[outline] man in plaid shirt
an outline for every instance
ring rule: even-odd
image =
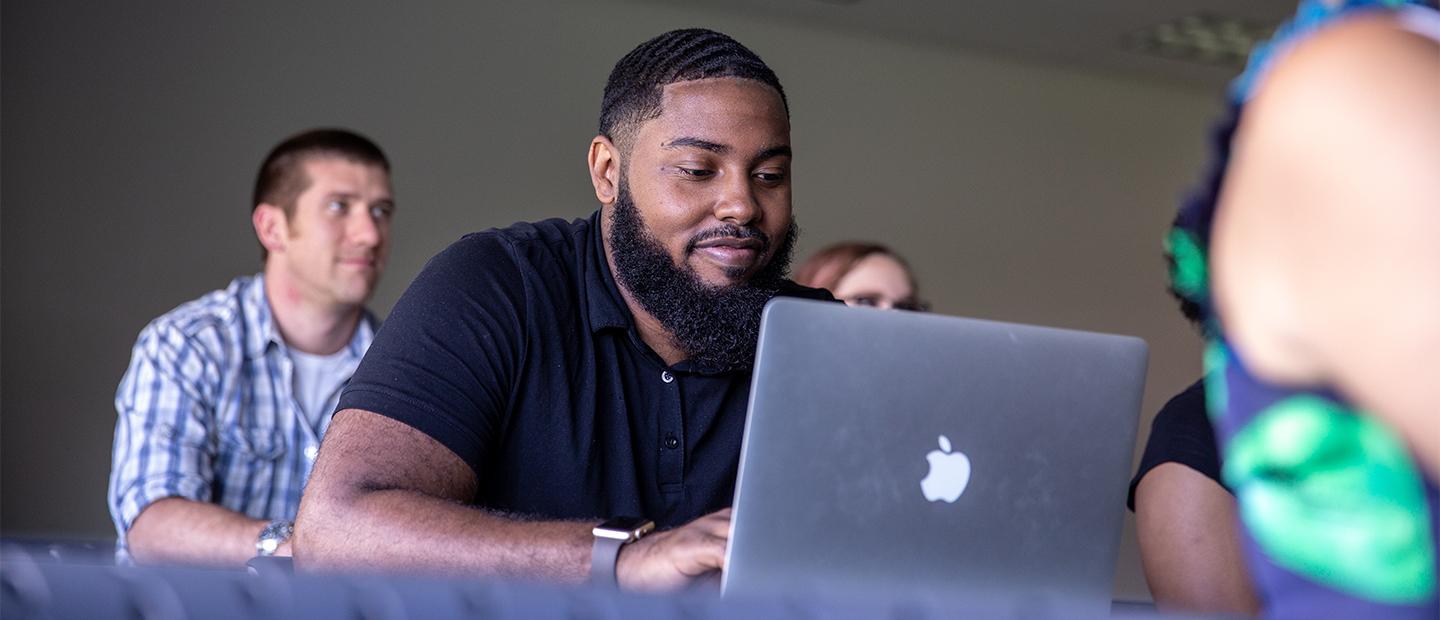
[[[296,135],[275,146],[260,168],[252,204],[252,224],[263,251],[263,272],[234,279],[227,287],[186,303],[153,321],[141,332],[116,396],[117,419],[108,501],[118,535],[117,558],[120,562],[177,563],[238,566],[254,555],[289,555],[289,526],[340,392],[370,344],[377,324],[365,306],[387,261],[393,203],[387,158],[373,142],[349,131],[321,128]]]

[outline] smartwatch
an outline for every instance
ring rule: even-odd
[[[639,539],[654,530],[655,525],[653,521],[637,517],[619,517],[610,519],[593,528],[594,541],[592,551],[590,576],[593,583],[608,587],[618,587],[616,568],[619,552],[623,546]]]
[[[273,556],[280,546],[290,539],[293,532],[293,522],[286,520],[272,520],[263,528],[258,536],[255,544],[257,556],[264,557]]]

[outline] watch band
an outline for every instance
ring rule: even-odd
[[[621,549],[628,541],[621,539],[596,536],[594,540],[592,550],[590,575],[592,583],[605,587],[618,588],[618,579],[616,571],[618,556]]]
[[[617,562],[619,554],[624,545],[635,541],[643,537],[654,529],[655,525],[651,520],[634,517],[614,517],[592,528],[592,533],[595,538],[592,547],[590,576],[592,583],[609,588],[618,588]]]

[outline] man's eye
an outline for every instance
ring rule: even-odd
[[[873,307],[878,305],[879,301],[877,298],[870,296],[857,296],[844,300],[850,305],[854,306]]]
[[[757,179],[763,182],[770,183],[779,183],[785,180],[786,176],[785,173],[775,172],[758,172],[753,176]]]
[[[712,175],[713,171],[702,169],[680,167],[676,167],[683,175],[696,178],[706,178]]]
[[[342,200],[336,199],[328,202],[326,206],[327,210],[334,212],[342,212],[346,210],[346,203]]]
[[[393,213],[393,207],[389,206],[371,206],[370,213],[373,219],[389,219]]]

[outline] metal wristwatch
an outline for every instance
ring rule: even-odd
[[[635,517],[619,517],[610,519],[593,528],[594,541],[592,551],[590,576],[592,583],[606,587],[618,587],[616,569],[619,552],[624,545],[636,541],[654,530],[655,524],[651,520]]]
[[[257,556],[266,557],[273,556],[276,552],[293,534],[293,521],[276,519],[269,522],[261,531],[255,543]]]

